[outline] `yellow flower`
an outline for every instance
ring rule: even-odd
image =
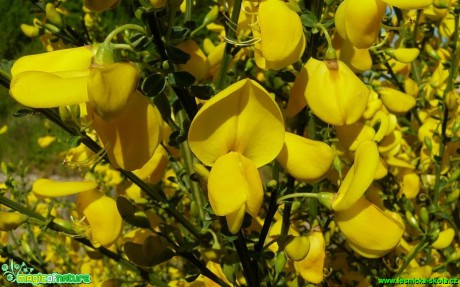
[[[278,0],[265,0],[260,3],[258,11],[258,16],[259,30],[253,29],[254,38],[260,38],[260,42],[255,44],[255,58],[257,66],[264,69],[280,70],[300,60],[306,45],[306,42],[301,21],[299,15],[288,7],[284,1]]]
[[[345,63],[337,60],[338,68],[329,68],[326,62],[310,58],[306,65],[307,74],[301,74],[296,78],[296,82],[307,83],[304,92],[307,102],[314,114],[327,123],[334,125],[349,125],[359,120],[366,108],[370,91],[358,77],[349,69]],[[300,78],[304,76],[310,77],[308,79]]]
[[[236,233],[241,226],[245,211],[255,217],[260,209],[263,197],[262,183],[257,169],[273,160],[281,150],[284,140],[284,125],[281,112],[278,106],[265,89],[254,81],[246,79],[238,82],[228,87],[210,100],[200,109],[191,124],[188,137],[189,144],[192,151],[205,165],[212,166],[208,180],[208,192],[211,206],[217,216],[226,216],[229,229],[232,233]]]
[[[390,112],[399,114],[407,112],[415,106],[416,102],[415,98],[407,94],[391,88],[381,87],[378,92],[383,103],[388,109]]]
[[[220,264],[209,261],[206,266],[209,270],[215,274],[226,283],[230,286],[233,286],[233,284],[231,284],[223,272],[221,267]],[[216,283],[215,282],[207,277],[204,277],[204,286],[207,287],[218,287],[221,285]]]
[[[375,41],[380,30],[380,24],[385,13],[386,5],[382,0],[345,0],[339,5],[335,16],[336,30],[342,39],[348,40],[350,42],[356,47],[360,49],[370,48]]]
[[[302,277],[309,282],[316,284],[318,284],[322,281],[324,276],[323,271],[324,273],[325,249],[325,240],[322,231],[315,229],[313,229],[311,233],[307,236],[310,242],[310,250],[307,255],[303,260],[294,262],[295,269],[299,272]]]
[[[282,149],[277,158],[277,160],[286,171],[298,180],[306,182],[313,182],[322,178],[329,169],[333,162],[334,155],[330,147],[325,143],[308,139],[291,133],[285,132],[285,141]]]
[[[151,158],[160,140],[161,130],[161,118],[159,112],[151,102],[136,90],[139,74],[135,68],[129,63],[118,63],[92,67],[93,53],[89,47],[80,47],[47,53],[22,57],[16,61],[11,70],[12,78],[10,89],[10,95],[23,105],[35,108],[49,108],[86,103],[88,111],[88,116],[92,121],[92,126],[96,131],[107,151],[108,156],[111,162],[116,168],[120,167],[129,170],[139,168]],[[119,80],[122,75],[124,80]]]
[[[33,183],[32,190],[37,196],[44,197],[57,197],[78,194],[77,205],[78,210],[88,222],[91,227],[91,231],[90,236],[98,243],[104,246],[111,246],[121,233],[122,229],[122,219],[118,211],[115,200],[105,195],[97,190],[98,184],[92,181],[76,182],[59,182],[47,179],[38,179]]]
[[[404,232],[404,226],[401,219],[396,217],[397,215],[388,211],[383,211],[364,198],[362,197],[349,208],[342,211],[335,212],[335,219],[339,228],[346,238],[351,248],[359,254],[368,258],[377,258],[386,254],[396,247],[400,240]]]

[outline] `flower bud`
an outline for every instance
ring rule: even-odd
[[[290,238],[289,238],[285,244],[284,249],[284,250],[286,254],[291,260],[295,261],[299,261],[304,259],[307,255],[310,249],[310,241],[308,237],[306,236],[294,236]]]
[[[62,20],[61,16],[57,11],[55,7],[52,3],[47,3],[46,8],[45,8],[47,20],[53,24],[57,26],[62,26]]]

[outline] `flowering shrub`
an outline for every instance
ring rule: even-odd
[[[120,23],[113,31],[104,31],[101,18],[105,10],[126,8],[118,0],[82,1],[82,25],[68,25],[67,1],[30,1],[41,10],[41,18],[20,26],[26,36],[40,39],[47,52],[24,56],[2,66],[1,77],[12,98],[26,108],[16,115],[41,115],[68,133],[71,145],[62,153],[63,169],[74,169],[79,178],[53,180],[52,175],[26,182],[27,167],[1,162],[6,181],[0,186],[0,241],[2,258],[21,260],[43,274],[55,272],[90,274],[93,286],[275,286],[369,286],[382,284],[381,278],[455,278],[459,273],[460,115],[458,82],[460,5],[455,1],[366,0],[322,1],[255,0],[251,1],[135,0],[130,5],[134,12],[131,23]],[[39,139],[43,149],[57,139],[49,136]]]

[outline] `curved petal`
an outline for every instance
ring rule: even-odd
[[[339,60],[343,61],[346,64],[353,70],[357,72],[363,72],[372,68],[372,59],[370,53],[368,49],[360,49],[353,46],[349,41],[342,39],[338,33],[334,34],[334,47],[338,55]]]
[[[216,215],[223,216],[228,215],[237,211],[243,206],[247,206],[246,210],[253,216],[256,216],[260,208],[263,198],[263,188],[259,173],[255,165],[248,159],[236,152],[231,152],[221,157],[216,161],[209,174],[208,181],[208,189],[210,204]]]
[[[102,194],[102,193],[96,190],[93,190],[85,192],[79,194],[77,202],[77,209],[84,214],[90,225],[93,238],[103,246],[109,246],[118,238],[121,233],[122,227],[122,219],[118,211],[115,200]]]
[[[323,62],[312,72],[306,88],[306,96],[308,104],[315,115],[329,124],[336,125],[352,124],[359,120],[366,108],[370,91],[358,77],[347,67],[345,63],[338,61],[338,69],[331,69]]]
[[[378,149],[374,141],[362,141],[359,145],[356,151],[354,163],[345,177],[339,189],[337,197],[332,204],[332,209],[336,211],[341,211],[349,208],[361,197],[371,184],[375,177],[380,160]]]
[[[242,225],[245,213],[245,208],[246,207],[242,206],[240,208],[233,212],[227,215],[226,216],[227,227],[231,233],[235,234],[238,232]]]
[[[355,151],[361,142],[365,140],[369,141],[374,139],[375,133],[374,129],[372,127],[365,125],[359,122],[352,125],[336,126],[336,130],[338,139],[343,146],[351,151]]]
[[[396,48],[393,52],[394,57],[399,61],[405,63],[409,63],[413,61],[419,56],[420,52],[420,50],[416,48],[398,48],[397,50]]]
[[[389,214],[384,212],[364,198],[360,198],[353,206],[345,210],[335,213],[335,219],[338,226],[352,248],[361,255],[368,258],[376,258],[381,257],[392,250],[399,242],[404,232],[404,225]]]
[[[13,78],[21,72],[30,71],[38,71],[51,73],[61,71],[84,70],[89,69],[92,63],[93,53],[90,46],[82,46],[84,47],[73,48],[38,54],[34,55],[30,55],[22,57],[15,62],[11,69],[11,73]]]
[[[287,107],[287,115],[293,117],[298,113],[307,105],[306,94],[306,90],[309,79],[312,74],[319,65],[321,65],[321,61],[317,60],[313,58],[309,58],[311,59],[303,66],[301,70],[297,76],[295,81],[292,87]]]
[[[266,62],[266,68],[278,70],[286,67],[299,60],[304,50],[306,42],[303,32],[303,27],[299,15],[288,7],[284,1],[274,0],[267,0],[260,3],[258,13],[258,19],[260,30],[260,41],[261,53]]]
[[[310,182],[320,180],[326,173],[332,164],[334,157],[334,155],[330,147],[326,144],[320,141],[314,141],[291,133],[285,132],[285,143],[280,153],[277,158],[277,160],[283,168],[287,170],[287,172],[300,181]]]
[[[12,80],[10,86],[10,95],[17,101],[23,105],[34,108],[48,108],[81,103],[88,101],[87,88],[87,72],[75,72],[74,78],[68,73],[64,76],[50,73],[35,71],[28,71],[17,74]]]
[[[87,191],[96,190],[98,187],[97,183],[93,181],[71,182],[58,182],[53,180],[47,179],[38,179],[33,183],[32,190],[35,194],[44,197],[57,197],[70,195],[79,193]]]
[[[310,242],[310,249],[307,255],[303,260],[294,262],[295,269],[297,270],[304,279],[311,283],[318,284],[323,280],[324,276],[324,263],[326,255],[325,252],[325,240],[322,232],[317,230],[313,230],[311,234],[307,235]]]
[[[416,102],[415,98],[407,94],[391,88],[381,87],[378,92],[384,105],[393,113],[406,113],[415,106]]]
[[[200,161],[209,166],[213,164],[220,157],[231,151],[238,152],[249,159],[258,167],[268,163],[276,157],[281,149],[284,141],[284,125],[282,115],[278,106],[265,89],[254,81],[246,79],[231,85],[208,101],[198,112],[191,124],[188,137],[190,148]]]
[[[129,63],[113,63],[115,64],[106,65],[92,68],[90,72],[87,85],[89,102],[94,111],[101,117],[107,120],[115,118],[122,113],[128,102],[136,90],[139,79],[139,73],[135,67]]]
[[[345,26],[348,39],[354,46],[360,49],[370,48],[375,41],[380,30],[380,25],[384,15],[386,7],[386,4],[380,0],[368,0],[364,1],[360,0],[345,0]]]
[[[143,96],[140,92],[136,91],[132,96],[124,111],[116,118],[110,121],[107,121],[101,118],[96,114],[92,112],[93,118],[92,125],[100,138],[106,150],[111,163],[116,168],[120,167],[127,170],[132,170],[140,168],[152,157],[160,141],[162,130],[162,121],[161,116],[156,108],[147,97]],[[89,106],[87,110],[92,110]]]

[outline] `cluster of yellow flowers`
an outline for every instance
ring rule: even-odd
[[[172,286],[302,286],[303,282],[337,286],[373,286],[381,278],[449,278],[458,273],[460,255],[458,214],[460,146],[460,102],[457,79],[459,56],[459,5],[456,1],[438,0],[292,1],[274,0],[242,1],[209,1],[210,9],[190,0],[139,1],[136,15],[146,26],[129,24],[118,27],[102,42],[70,48],[59,38],[60,46],[47,47],[48,53],[24,56],[15,61],[11,69],[10,95],[19,103],[42,113],[81,140],[79,145],[65,152],[64,164],[80,169],[85,180],[65,182],[42,178],[35,181],[30,191],[41,200],[78,194],[76,203],[52,211],[55,223],[65,224],[66,213],[76,217],[69,228],[90,239],[92,247],[110,251],[146,272],[165,272],[160,277]],[[44,21],[34,20],[35,26],[21,26],[27,36],[56,37],[66,29],[63,21],[64,9],[47,3]],[[119,0],[84,1],[85,24],[90,33],[101,12],[117,7]],[[15,230],[32,216],[19,207],[8,206],[20,212],[1,212],[0,230]],[[90,248],[79,264],[82,269],[100,268]],[[182,258],[199,269],[192,283],[186,283]],[[117,281],[102,272],[96,281],[113,285],[136,277],[135,271]],[[206,15],[201,26],[190,25],[192,8]],[[181,12],[186,18],[187,28],[175,26]]]

